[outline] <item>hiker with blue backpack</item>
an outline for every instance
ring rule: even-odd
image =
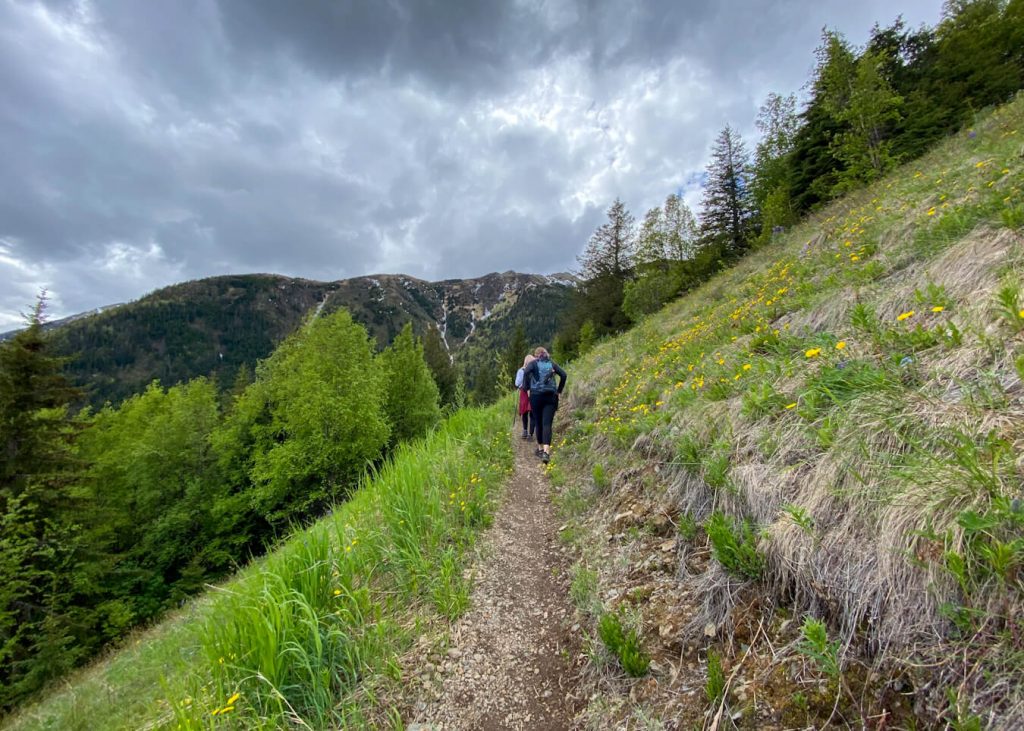
[[[536,453],[545,464],[549,462],[552,437],[552,425],[554,414],[558,407],[559,395],[563,390],[567,379],[567,373],[551,359],[547,350],[539,346],[534,352],[535,360],[525,367],[523,373],[523,387],[528,394],[531,408],[536,425],[536,433],[538,446]],[[558,378],[557,386],[555,382],[556,374]]]

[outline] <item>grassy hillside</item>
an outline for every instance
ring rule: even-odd
[[[478,531],[489,523],[495,494],[512,467],[505,403],[488,410],[460,410],[425,440],[400,447],[392,459],[330,516],[293,536],[272,553],[148,632],[139,633],[107,659],[73,676],[40,701],[6,720],[7,729],[107,729],[240,727],[269,729],[295,725],[306,728],[364,727],[369,723],[387,723],[386,711],[376,707],[374,687],[400,674],[395,658],[416,638],[418,628],[436,618],[457,616],[468,604],[469,586],[463,574],[463,563]]]
[[[642,632],[646,648],[662,667],[659,682],[628,682],[608,674],[597,651],[592,656],[590,723],[664,718],[709,725],[718,708],[721,726],[776,727],[831,723],[1019,727],[1024,724],[1024,302],[1024,99],[1019,98],[877,184],[837,202],[624,335],[601,345],[571,369],[571,393],[562,410],[572,423],[551,472],[574,519],[566,532],[582,550],[573,593],[593,627],[603,611],[616,610]],[[705,688],[694,686],[688,668],[709,679]]]

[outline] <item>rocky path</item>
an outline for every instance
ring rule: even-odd
[[[549,483],[533,450],[534,444],[518,440],[516,467],[493,525],[485,535],[483,557],[477,567],[471,607],[453,626],[447,651],[424,660],[428,681],[407,728],[411,731],[431,731],[529,729],[539,731],[557,731],[572,728],[574,712],[571,663],[575,653],[569,629],[573,614],[567,592],[569,559],[557,542],[558,522],[547,493]]]

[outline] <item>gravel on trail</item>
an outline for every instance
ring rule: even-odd
[[[572,634],[573,609],[568,597],[569,552],[558,544],[558,521],[549,497],[550,484],[532,443],[518,439],[516,463],[492,527],[484,534],[482,557],[476,566],[470,609],[451,626],[447,651],[417,660],[415,694],[417,698],[406,722],[408,731],[450,731],[522,729],[557,731],[572,728],[577,704],[573,691],[575,673],[571,663],[578,655]]]

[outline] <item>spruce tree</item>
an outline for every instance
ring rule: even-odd
[[[473,387],[469,398],[474,405],[487,405],[493,403],[499,396],[501,392],[500,385],[500,367],[498,354],[488,352],[481,355],[473,372]]]
[[[72,581],[78,539],[70,489],[76,477],[77,464],[70,450],[76,431],[67,416],[67,407],[81,396],[62,375],[62,360],[51,355],[43,330],[45,297],[41,295],[27,322],[28,327],[0,346],[0,707],[5,707],[13,700],[74,665],[77,655],[71,640],[75,624],[67,613],[73,597]]]
[[[608,276],[624,279],[632,268],[635,249],[635,220],[620,199],[616,199],[607,212],[608,221],[597,228],[589,240],[584,254],[578,258],[581,267],[580,274],[586,280],[593,280]]]
[[[575,304],[572,316],[577,328],[587,319],[592,320],[598,335],[619,331],[630,323],[622,308],[625,281],[632,274],[635,252],[635,221],[620,199],[616,199],[607,212],[608,220],[597,229],[591,237],[583,255],[578,258],[582,282],[577,291]]]
[[[701,216],[702,233],[707,244],[717,247],[727,256],[738,256],[748,245],[751,219],[753,214],[750,186],[750,169],[748,156],[741,136],[727,124],[719,134],[713,147],[711,161],[706,169],[707,179],[702,199]]]

